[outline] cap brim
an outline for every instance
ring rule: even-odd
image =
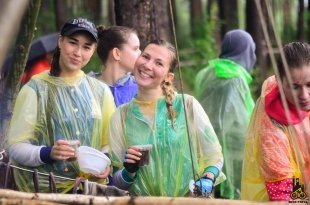
[[[93,39],[97,42],[98,40],[97,35],[94,33],[84,28],[76,27],[77,28],[72,28],[63,34],[64,36],[68,36],[73,34],[79,31],[83,31],[89,33]]]

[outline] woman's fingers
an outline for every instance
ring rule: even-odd
[[[125,158],[126,162],[131,163],[137,163],[135,162],[140,160],[140,156],[143,155],[138,151],[134,149],[130,148],[128,149],[127,150],[127,151],[125,155]]]
[[[70,158],[75,157],[75,149],[67,142],[69,141],[63,140],[59,140],[57,141],[56,141],[52,148],[51,154],[51,158],[55,160],[65,160]]]

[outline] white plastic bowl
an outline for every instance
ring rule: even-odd
[[[81,171],[85,173],[98,174],[102,174],[106,168],[106,167],[110,165],[111,163],[110,159],[103,153],[93,148],[86,146],[80,146],[77,151],[77,160]]]

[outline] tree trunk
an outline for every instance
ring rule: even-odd
[[[305,41],[305,23],[304,12],[305,8],[304,4],[304,0],[299,0],[299,6],[298,17],[297,34],[297,39],[300,41]],[[309,4],[308,6],[310,6]],[[309,25],[308,26],[309,28]]]
[[[29,4],[29,0],[22,0],[24,1],[16,0],[12,0],[8,1],[0,1],[0,23],[1,27],[0,36],[0,43],[1,47],[0,52],[0,79],[1,81],[2,66],[5,59],[5,57],[10,47],[13,40],[14,35],[13,34],[17,32],[17,28],[18,29],[28,4]],[[2,88],[0,85],[0,96]]]
[[[259,75],[260,81],[261,81],[267,77],[267,69],[268,55],[268,51],[266,42],[264,38],[262,27],[259,16],[257,8],[255,2],[255,0],[247,0],[246,9],[246,29],[252,36],[256,44],[256,49],[257,61],[256,65],[258,65],[259,71],[260,77]],[[256,96],[259,96],[261,90],[257,90],[256,92]],[[264,4],[262,4],[263,9],[266,13],[266,8]]]
[[[238,13],[238,0],[219,0],[219,13],[221,24],[221,33],[222,39],[225,34],[228,30],[239,28]]]
[[[199,34],[199,30],[201,26],[201,23],[203,19],[202,8],[202,4],[201,0],[191,0],[190,3],[190,12],[191,30],[191,34],[193,38]]]
[[[116,24],[115,17],[114,4],[114,0],[108,0],[108,19],[111,25],[115,25]]]
[[[166,24],[170,21],[168,10],[168,1],[164,0],[156,0],[158,1],[150,0],[142,0],[144,1],[136,0],[125,1],[123,0],[114,0],[115,12],[115,16],[116,24],[119,25],[126,26],[134,28],[138,31],[141,45],[142,48],[150,41],[157,38],[167,39],[170,35],[171,31],[170,26]]]
[[[11,118],[11,116],[16,97],[20,87],[20,80],[25,67],[28,56],[29,51],[34,34],[36,22],[40,7],[41,0],[31,0],[26,14],[23,19],[20,30],[17,37],[17,40],[13,54],[13,64],[9,72],[7,79],[4,80],[3,92],[0,92],[1,95],[0,100],[0,150],[6,147],[4,140],[6,134],[8,123]]]
[[[66,22],[67,18],[67,10],[65,4],[66,3],[62,0],[55,0],[54,2],[55,4],[54,9],[55,7],[56,24],[57,31],[58,30],[60,30],[63,24]]]
[[[90,1],[84,1],[84,6],[82,7],[88,7],[88,11],[93,15],[93,22],[96,24],[100,24],[101,18],[101,14],[102,12],[101,7],[102,9],[102,4],[101,0],[92,0]]]
[[[307,39],[306,39],[308,43],[310,40],[310,25],[309,27],[310,23],[310,0],[308,0],[308,8],[307,23]]]

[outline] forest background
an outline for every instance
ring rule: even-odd
[[[252,36],[256,44],[257,63],[252,74],[254,80],[251,85],[252,93],[255,99],[259,95],[262,82],[265,78],[274,73],[272,66],[272,54],[279,55],[279,45],[294,41],[310,41],[310,0],[87,0],[0,0],[0,75],[4,60],[9,53],[13,53],[14,64],[10,68],[8,77],[0,79],[0,150],[3,146],[2,141],[12,109],[16,95],[19,89],[19,82],[27,60],[30,45],[33,39],[46,34],[59,31],[66,20],[73,17],[82,16],[91,20],[97,25],[101,24],[106,26],[113,25],[122,25],[132,27],[138,30],[142,48],[149,41],[155,38],[164,38],[177,46],[180,63],[180,69],[177,73],[176,85],[177,91],[183,88],[186,93],[193,94],[194,78],[198,71],[208,65],[208,60],[218,57],[222,38],[227,31],[238,28],[248,31]],[[100,72],[101,64],[96,53],[84,70],[86,73],[90,71]]]

